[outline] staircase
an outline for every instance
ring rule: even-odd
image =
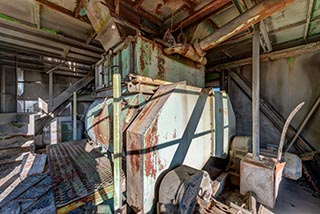
[[[88,74],[76,82],[56,97],[53,99],[53,103],[52,105],[48,107],[48,111],[47,115],[36,120],[35,133],[39,135],[42,131],[43,127],[49,123],[54,117],[55,116],[59,114],[59,112],[63,110],[67,104],[67,101],[73,96],[73,92],[78,91],[87,86],[94,78],[94,72],[89,72]]]

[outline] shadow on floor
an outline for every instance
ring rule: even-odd
[[[320,199],[313,196],[311,191],[306,190],[309,188],[302,185],[297,181],[294,181],[289,179],[283,178],[282,182],[281,182],[278,196],[275,208],[271,210],[276,214],[318,214],[320,211]]]

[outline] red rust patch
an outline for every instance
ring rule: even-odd
[[[134,175],[139,172],[140,168],[140,158],[141,154],[139,153],[137,154],[130,154],[129,159],[130,159],[131,167],[131,171],[133,172],[133,176]],[[131,138],[131,135],[128,136],[129,140],[129,146],[128,151],[131,152],[138,152],[140,148],[139,147]]]
[[[161,54],[161,53],[162,52],[158,53],[158,70],[159,68],[158,74],[160,78],[164,78],[165,73],[165,69],[164,67],[165,61]]]
[[[96,135],[96,140],[102,144],[107,145],[109,142],[108,138],[110,137],[106,134],[109,132],[105,130],[103,130],[108,128],[109,127],[105,125],[109,122],[109,117],[106,118],[107,112],[106,112],[108,107],[106,103],[102,106],[102,110],[101,112],[98,116],[94,117],[93,122],[93,130],[95,137]]]
[[[144,49],[143,48],[139,48],[141,49],[140,60],[140,64],[142,72],[144,72],[145,67],[144,56],[146,54]]]
[[[158,3],[155,11],[157,13],[155,14],[162,15],[161,6],[162,8],[162,3],[159,3],[159,5]]]
[[[155,149],[158,144],[157,125],[158,118],[156,118],[155,122],[152,127],[152,128],[149,132],[146,137],[146,151],[147,149],[145,156],[145,164],[146,170],[145,168],[146,174],[146,176],[149,176],[156,177],[156,171],[157,173],[156,165],[154,162],[157,158],[157,153],[155,150],[157,149]]]

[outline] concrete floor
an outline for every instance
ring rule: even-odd
[[[316,214],[320,213],[320,199],[313,196],[311,192],[306,191],[305,188],[296,181],[291,180],[283,178],[282,182],[280,185],[280,189],[275,208],[272,210],[276,214]]]

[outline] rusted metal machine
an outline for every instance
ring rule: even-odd
[[[214,93],[211,91],[187,85],[184,83],[176,83],[160,86],[154,94],[148,99],[141,93],[123,97],[124,100],[128,100],[126,104],[123,104],[121,117],[122,131],[126,137],[123,145],[126,149],[127,187],[127,200],[130,206],[134,208],[138,211],[148,212],[154,209],[158,190],[157,189],[162,177],[170,170],[181,165],[187,165],[199,170],[205,165],[211,156],[226,158],[228,153],[230,139],[235,133],[235,120],[233,111],[229,101],[225,93]],[[110,114],[111,103],[110,99],[94,101],[87,115],[87,128],[91,138],[112,151],[112,145],[110,128],[112,124],[109,118]]]
[[[162,179],[170,170],[182,165],[186,165],[197,170],[201,170],[211,157],[227,158],[231,139],[235,134],[235,116],[230,102],[226,93],[222,92],[214,92],[209,89],[198,88],[203,86],[203,79],[199,78],[203,73],[203,67],[198,67],[195,63],[188,61],[165,56],[162,52],[161,46],[138,36],[129,39],[119,45],[114,53],[106,56],[96,67],[96,75],[97,99],[90,106],[86,116],[86,129],[90,138],[106,150],[113,151],[113,123],[112,119],[113,113],[113,99],[110,95],[110,84],[112,69],[117,69],[122,75],[122,81],[128,83],[122,87],[120,126],[122,127],[125,164],[127,188],[126,195],[128,204],[136,211],[140,211],[144,213],[155,211],[158,198],[159,186]],[[155,77],[162,80],[156,80],[149,77]],[[132,70],[134,74],[128,74]],[[138,76],[143,75],[148,77]]]
[[[228,174],[224,174],[220,179],[213,181],[208,177],[208,173],[202,170],[211,157],[226,159],[229,153],[229,169],[233,169],[239,174],[238,179],[244,181],[243,177],[254,178],[249,174],[258,163],[253,163],[248,155],[251,151],[251,142],[249,137],[235,137],[230,151],[229,146],[235,134],[235,116],[226,92],[215,92],[209,89],[203,89],[203,80],[196,77],[203,75],[203,68],[190,61],[164,55],[161,46],[139,35],[135,37],[130,37],[110,51],[96,66],[96,100],[91,105],[86,115],[86,131],[91,140],[113,155],[113,161],[120,155],[114,154],[114,128],[113,108],[114,100],[112,94],[112,73],[122,74],[122,84],[118,83],[118,89],[123,92],[120,100],[121,110],[120,118],[116,125],[120,127],[122,139],[122,156],[125,161],[123,167],[126,171],[126,201],[135,212],[152,213],[157,210],[161,213],[187,213],[191,210],[197,210],[196,206],[200,204],[202,208],[210,206],[212,198],[222,190]],[[270,194],[271,202],[263,199],[259,191],[265,190],[256,185],[255,189],[250,189],[250,182],[238,183],[243,194],[250,192],[255,192],[258,201],[273,207],[276,198],[279,184],[284,164],[275,159],[264,157],[259,163],[266,172],[255,173],[264,176],[270,174]],[[170,180],[175,188],[170,188]],[[234,206],[231,210],[239,211]],[[245,167],[246,162],[250,165]],[[251,170],[248,175],[247,169]]]

